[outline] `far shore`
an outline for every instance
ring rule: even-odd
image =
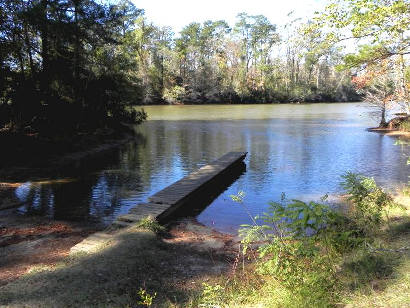
[[[190,106],[213,105],[233,105],[231,106],[238,105],[273,105],[292,104],[296,105],[321,104],[333,104],[356,103],[364,103],[361,101],[353,100],[339,101],[335,101],[329,100],[331,101],[322,100],[324,101],[284,101],[262,102],[254,102],[250,101],[236,102],[217,102],[213,101],[209,102],[204,101],[202,102],[175,102],[171,103],[163,102],[154,102],[138,105],[136,105],[137,108],[141,108],[153,106]]]

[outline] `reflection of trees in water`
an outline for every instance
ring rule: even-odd
[[[58,170],[58,175],[62,177],[75,177],[74,181],[56,184],[50,183],[44,184],[26,183],[16,189],[15,193],[18,198],[26,203],[22,208],[27,214],[46,215],[55,219],[68,220],[97,220],[101,217],[112,216],[120,204],[121,199],[130,195],[136,191],[141,190],[142,186],[139,180],[139,164],[136,146],[144,144],[145,140],[141,138],[136,142],[132,142],[120,148],[114,149],[77,162]],[[117,170],[111,167],[118,166]],[[102,169],[107,171],[98,171]]]
[[[143,173],[150,176],[153,182],[158,176],[172,172],[176,172],[175,168],[180,168],[187,172],[195,169],[200,164],[204,164],[232,150],[248,151],[248,163],[249,171],[246,179],[252,179],[253,183],[246,183],[257,193],[268,193],[272,191],[272,186],[294,189],[300,188],[300,192],[333,189],[337,189],[338,177],[346,170],[360,171],[371,168],[373,164],[379,164],[385,167],[391,165],[388,176],[391,180],[405,178],[405,168],[393,161],[397,159],[397,154],[391,140],[387,141],[382,148],[375,147],[373,137],[356,126],[339,126],[339,114],[326,117],[279,118],[263,120],[217,121],[152,121],[144,124],[143,132],[147,139],[146,147],[142,148]],[[174,163],[180,161],[179,166]]]
[[[248,151],[247,163],[248,169],[246,176],[242,177],[240,185],[248,192],[250,198],[266,198],[261,202],[278,199],[282,191],[299,196],[305,194],[320,193],[336,187],[340,175],[343,171],[350,170],[358,172],[375,169],[369,176],[384,176],[387,182],[396,179],[407,179],[408,169],[404,168],[405,156],[402,163],[397,163],[400,149],[393,146],[390,138],[364,132],[361,128],[332,126],[332,119],[310,118],[284,118],[256,120],[196,121],[149,121],[138,128],[143,137],[110,152],[81,161],[73,166],[58,171],[60,176],[72,176],[77,180],[71,183],[30,186],[25,199],[29,200],[26,205],[27,211],[44,215],[48,214],[59,219],[95,220],[104,217],[114,217],[122,207],[143,201],[150,195],[179,179],[188,173],[230,151]],[[20,192],[24,196],[22,188]]]
[[[54,195],[53,190],[49,187],[45,187],[42,185],[33,185],[30,183],[25,183],[16,189],[15,193],[18,199],[23,202],[26,202],[23,207],[24,211],[28,214],[45,215],[52,215],[53,211],[54,201]]]
[[[17,191],[16,193],[20,200],[24,202],[23,211],[28,214],[49,216],[55,219],[62,220],[88,220],[90,217],[88,202],[91,188],[89,181],[78,180],[76,181],[63,184],[26,184],[23,194]]]

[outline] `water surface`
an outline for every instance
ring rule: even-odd
[[[262,105],[150,106],[145,108],[149,115],[149,120],[137,128],[141,137],[117,150],[78,164],[67,170],[61,170],[57,177],[70,179],[57,183],[28,183],[16,189],[15,195],[26,204],[19,209],[24,213],[46,215],[59,219],[84,220],[108,224],[118,215],[124,213],[138,202],[145,201],[152,194],[229,151],[247,151],[246,168],[228,188],[221,187],[219,196],[197,217],[200,222],[222,231],[234,233],[241,224],[249,222],[249,218],[243,207],[233,202],[229,196],[243,190],[246,195],[244,202],[254,216],[267,208],[269,201],[279,201],[283,192],[290,198],[306,200],[317,200],[326,193],[335,194],[340,192],[340,176],[346,171],[359,172],[373,177],[382,185],[392,188],[406,182],[410,171],[405,161],[410,154],[409,147],[394,146],[395,138],[365,131],[365,127],[376,126],[376,121],[371,118],[371,111],[363,104],[350,104]]]

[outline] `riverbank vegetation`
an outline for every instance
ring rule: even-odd
[[[409,50],[410,4],[406,1],[376,1],[372,0],[354,1],[331,1],[324,13],[318,15],[312,28],[328,26],[336,32],[328,34],[328,40],[335,42],[354,40],[358,46],[354,52],[347,54],[344,58],[342,69],[350,69],[354,75],[352,81],[359,93],[363,95],[365,101],[379,110],[380,127],[387,127],[389,123],[386,119],[388,110],[392,110],[408,115],[410,111],[410,85],[408,59]],[[405,120],[405,117],[397,120]]]
[[[127,0],[120,0],[108,3],[91,0],[67,1],[43,0],[29,1],[2,1],[0,7],[0,51],[0,126],[9,130],[42,135],[66,135],[76,132],[88,132],[107,127],[119,129],[121,122],[138,123],[146,119],[146,113],[130,108],[134,105],[166,103],[250,103],[344,101],[359,100],[362,96],[381,110],[381,124],[385,124],[385,111],[397,102],[408,110],[409,75],[406,57],[408,50],[409,7],[407,1],[333,1],[319,14],[310,20],[301,20],[289,12],[287,24],[277,26],[262,15],[239,14],[235,23],[231,25],[222,20],[190,23],[175,35],[170,27],[159,27],[149,22],[143,11]],[[352,53],[343,52],[349,39],[355,41],[360,46]]]
[[[343,176],[342,186],[346,189],[348,206],[336,209],[323,203],[312,202],[308,203],[296,200],[273,203],[267,212],[255,220],[256,224],[247,227],[242,231],[245,236],[242,240],[244,251],[251,261],[249,266],[238,270],[238,274],[229,280],[218,278],[206,286],[198,302],[229,307],[253,306],[268,307],[333,307],[341,305],[348,307],[401,307],[409,301],[410,278],[408,271],[410,264],[410,249],[408,245],[410,220],[410,199],[402,199],[400,204],[375,184],[373,179],[350,173]],[[252,244],[259,246],[250,253],[246,251],[252,248]]]
[[[94,1],[66,1],[41,0],[37,1],[0,1],[0,141],[2,148],[0,155],[0,164],[7,166],[32,164],[38,161],[47,162],[74,152],[88,151],[92,148],[115,143],[120,139],[128,138],[132,131],[127,124],[139,124],[146,119],[146,113],[132,108],[138,102],[136,98],[140,92],[139,81],[127,71],[133,64],[123,60],[124,54],[117,51],[122,48],[124,21],[129,15],[138,16],[140,11],[134,8],[124,11],[118,6],[107,6]],[[28,160],[27,153],[32,155]]]
[[[341,184],[346,191],[346,198],[342,206],[338,209],[325,204],[325,197],[318,203],[283,199],[281,203],[272,203],[268,211],[254,220],[254,224],[242,229],[242,244],[243,252],[249,263],[235,264],[235,274],[229,277],[217,277],[203,284],[203,290],[193,306],[214,307],[350,307],[403,307],[409,302],[410,278],[409,274],[410,262],[409,230],[410,226],[410,199],[406,197],[395,199],[376,185],[373,179],[350,173],[346,173]],[[245,204],[242,194],[232,197],[239,202]]]
[[[337,208],[327,205],[325,201],[305,203],[300,201],[283,199],[281,203],[272,203],[268,211],[255,220],[256,224],[242,229],[242,240],[238,251],[234,241],[228,240],[231,244],[219,250],[213,244],[203,250],[197,236],[181,238],[172,236],[154,222],[146,221],[139,225],[112,234],[107,241],[102,242],[86,251],[75,253],[56,265],[38,267],[19,279],[0,288],[1,304],[17,307],[27,305],[31,307],[85,305],[107,307],[304,307],[333,307],[342,305],[348,307],[401,307],[409,301],[410,278],[409,274],[410,258],[408,243],[410,220],[410,203],[408,197],[394,199],[375,184],[373,179],[347,172],[342,183],[346,190],[348,206]],[[242,194],[234,197],[242,203],[241,207],[247,205]],[[211,231],[205,231],[206,236],[212,243]],[[190,226],[192,230],[204,228]]]
[[[93,1],[59,1],[43,0],[41,1],[2,1],[0,7],[0,71],[0,125],[11,131],[22,131],[28,133],[38,133],[43,136],[56,135],[66,136],[74,133],[94,131],[99,128],[118,127],[121,122],[132,123],[139,122],[145,118],[145,114],[129,108],[135,101],[134,96],[140,89],[134,85],[138,82],[127,75],[126,68],[129,63],[121,60],[122,55],[115,52],[121,45],[124,14],[139,14],[137,9],[124,12],[117,6],[105,6]]]

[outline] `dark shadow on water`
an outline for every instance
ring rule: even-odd
[[[140,175],[131,173],[127,176],[122,174],[118,176],[109,174],[104,171],[118,165],[118,161],[127,156],[125,169],[130,165],[137,169],[140,163],[137,157],[132,157],[127,153],[135,153],[137,148],[144,145],[146,139],[142,136],[124,144],[76,159],[71,159],[64,164],[44,169],[34,169],[18,171],[12,181],[26,181],[23,185],[6,191],[6,197],[13,201],[19,206],[18,212],[25,215],[46,216],[56,220],[83,221],[105,225],[111,221],[118,206],[121,191],[124,187],[130,191],[137,190],[140,185]],[[0,182],[6,180],[0,177]]]
[[[45,180],[56,179],[71,177],[77,178],[86,173],[103,170],[110,166],[118,163],[120,155],[130,147],[143,146],[146,144],[146,137],[136,131],[132,138],[115,140],[102,141],[101,144],[95,143],[76,150],[67,150],[57,154],[31,153],[30,148],[25,151],[24,161],[19,165],[14,166],[11,160],[3,159],[2,162],[7,164],[0,169],[0,182],[21,182]],[[43,151],[47,151],[46,147]]]

